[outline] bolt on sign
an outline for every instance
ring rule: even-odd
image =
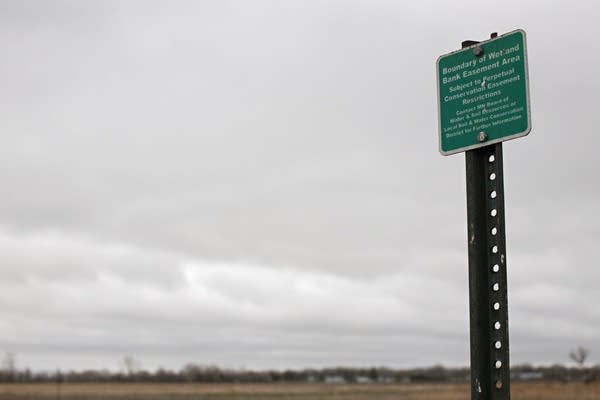
[[[453,154],[527,135],[531,131],[526,44],[526,33],[522,30],[517,30],[503,35],[439,57],[437,61],[437,73],[440,151],[444,155]]]

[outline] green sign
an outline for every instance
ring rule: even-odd
[[[437,67],[440,151],[444,156],[527,135],[531,130],[527,66],[526,37],[524,30],[517,30],[506,34],[439,57]]]

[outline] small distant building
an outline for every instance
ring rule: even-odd
[[[539,371],[525,371],[523,372],[515,372],[511,374],[511,378],[515,380],[529,381],[534,380],[541,380],[543,377],[543,373]]]
[[[346,383],[346,381],[344,377],[340,375],[328,375],[330,376],[325,376],[324,381],[325,383],[330,384],[341,384]]]
[[[393,376],[384,375],[380,375],[379,377],[378,375],[377,382],[380,383],[391,383],[395,382],[395,380]]]

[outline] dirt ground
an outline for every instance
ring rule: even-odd
[[[353,384],[349,385],[343,384],[146,384],[61,384],[59,388],[56,384],[0,384],[0,400],[45,400],[54,399],[77,400],[139,400],[143,399],[154,400],[322,400],[463,400],[469,399],[469,386],[461,384]],[[511,399],[516,400],[600,400],[600,383],[549,383],[545,382],[527,383],[517,382],[511,384]]]

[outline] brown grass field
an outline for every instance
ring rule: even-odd
[[[146,384],[62,384],[59,392],[56,384],[20,384],[0,384],[0,400],[32,400],[53,399],[76,400],[139,400],[143,399],[156,400],[323,400],[469,400],[469,386],[462,384],[328,384]],[[538,382],[534,383],[512,383],[511,399],[515,400],[600,400],[600,382],[586,384],[577,382],[567,383],[555,383]]]

